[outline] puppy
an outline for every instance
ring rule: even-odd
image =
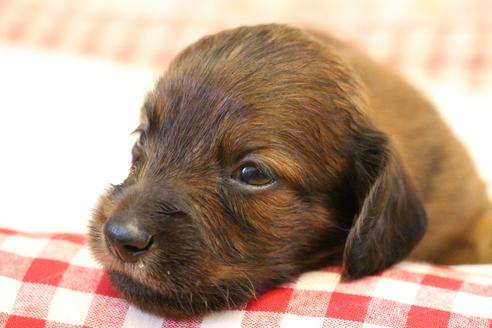
[[[180,53],[143,104],[138,141],[132,149],[133,160],[129,176],[122,184],[114,186],[102,196],[90,224],[90,245],[95,256],[104,266],[114,284],[129,301],[152,313],[177,317],[198,315],[235,306],[254,298],[261,292],[292,279],[303,272],[331,264],[341,264],[344,279],[352,279],[375,273],[405,258],[443,263],[486,262],[492,259],[492,216],[485,189],[466,152],[428,101],[399,78],[350,47],[327,36],[282,25],[262,25],[228,30],[201,39]]]

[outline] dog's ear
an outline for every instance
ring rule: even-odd
[[[378,272],[405,258],[419,241],[425,232],[426,224],[426,215],[423,207],[412,184],[399,160],[390,145],[386,135],[372,128],[363,128],[355,139],[353,146],[353,165],[351,172],[350,183],[358,209],[353,220],[345,245],[343,257],[343,278],[351,279]]]

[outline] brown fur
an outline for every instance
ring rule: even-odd
[[[103,195],[90,224],[90,239],[93,252],[109,273],[114,284],[131,301],[147,311],[174,316],[196,315],[237,305],[276,285],[290,280],[302,272],[330,264],[342,264],[346,280],[377,272],[405,258],[414,250],[410,258],[441,263],[482,262],[491,260],[491,217],[485,190],[467,154],[428,101],[399,78],[351,48],[322,34],[304,31],[282,25],[262,25],[233,29],[203,38],[183,51],[171,64],[167,72],[159,81],[143,107],[140,142],[134,147],[132,169],[126,180]],[[153,234],[153,244],[138,263],[121,262],[107,249],[103,229],[109,218],[129,220]],[[253,162],[264,168],[276,181],[264,187],[253,187],[237,180],[237,172],[243,163]],[[428,219],[428,232],[417,247],[426,227],[426,215]]]

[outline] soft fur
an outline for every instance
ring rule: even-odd
[[[356,278],[377,272],[411,255],[412,259],[446,263],[483,262],[492,260],[492,216],[485,190],[466,152],[428,101],[399,78],[350,47],[325,35],[281,25],[261,25],[228,30],[203,38],[186,49],[174,60],[143,105],[139,142],[135,145],[131,173],[121,185],[114,186],[102,196],[90,225],[90,241],[93,252],[109,273],[114,284],[129,300],[149,312],[180,317],[201,314],[234,306],[254,298],[261,292],[292,279],[302,272],[330,264],[342,264],[344,279]],[[103,231],[108,218],[128,220],[152,233],[154,243],[138,263],[123,263],[108,250]],[[258,163],[276,180],[266,187],[252,187],[237,180],[236,173],[243,163]]]

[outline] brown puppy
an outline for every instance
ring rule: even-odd
[[[276,285],[290,280],[302,272],[330,264],[342,264],[345,278],[355,278],[377,272],[408,256],[424,234],[428,214],[428,233],[413,253],[414,259],[447,263],[491,261],[492,221],[485,190],[464,150],[429,103],[400,79],[352,49],[328,37],[280,25],[263,25],[233,29],[203,38],[183,51],[172,63],[143,106],[140,139],[134,147],[131,173],[122,184],[111,188],[101,199],[90,225],[90,243],[95,256],[104,265],[116,287],[132,302],[153,313],[175,316],[197,315],[239,304]]]

